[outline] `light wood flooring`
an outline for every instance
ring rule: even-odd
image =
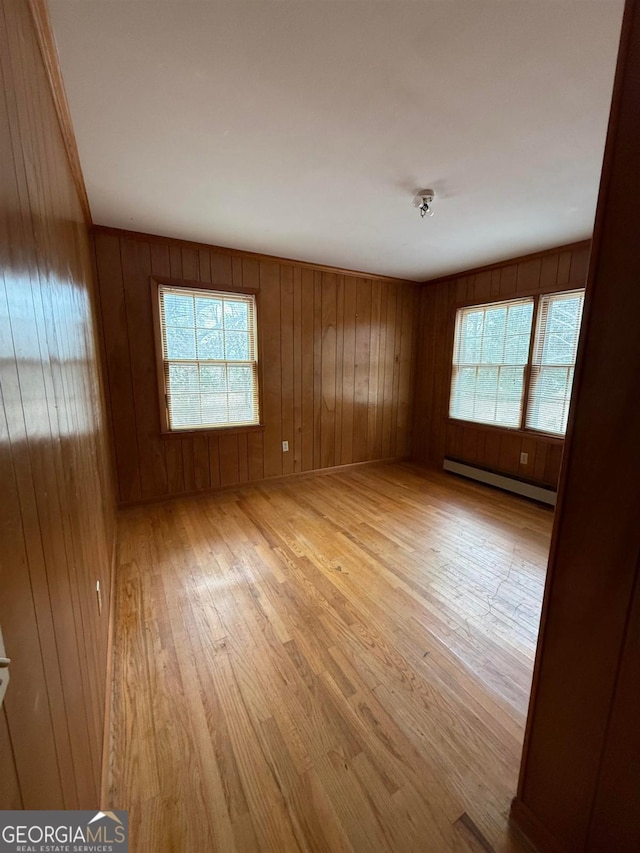
[[[515,791],[536,640],[552,518],[550,509],[454,477],[405,465],[381,465],[129,509],[121,513],[117,584],[109,806],[129,809],[131,848],[134,853],[288,851],[395,853],[526,849],[508,826],[508,810]]]

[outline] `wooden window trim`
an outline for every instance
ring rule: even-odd
[[[537,311],[537,305],[535,297],[527,294],[519,294],[509,299],[502,298],[478,303],[474,302],[463,305],[456,305],[452,318],[452,341],[449,356],[450,365],[449,380],[449,400],[447,408],[447,423],[454,423],[473,424],[479,426],[486,426],[502,430],[510,434],[523,431],[523,424],[524,412],[526,407],[525,386],[528,364],[523,367],[523,388],[521,396],[521,410],[519,426],[508,427],[503,424],[487,424],[477,421],[471,421],[453,417],[450,413],[454,371],[455,367],[453,360],[455,353],[455,339],[457,324],[457,316],[460,311],[470,308],[482,308],[498,304],[531,300],[533,304],[532,324]],[[531,346],[530,345],[529,358],[531,354]]]
[[[530,398],[530,388],[533,379],[534,357],[535,350],[538,339],[538,324],[540,317],[540,312],[543,299],[558,296],[563,296],[572,294],[577,290],[581,290],[583,294],[583,302],[584,304],[585,287],[576,289],[572,288],[553,291],[549,293],[541,293],[536,305],[536,321],[529,361],[529,387],[527,390],[526,407],[523,420],[523,429],[535,434],[540,434],[548,436],[552,435],[563,439],[566,434],[566,428],[564,433],[552,432],[546,432],[531,426],[527,426],[527,416],[529,412]],[[536,365],[540,369],[558,367],[562,369],[567,369],[571,365],[563,364],[555,365],[547,364],[543,365]],[[576,351],[576,359],[573,363],[574,377],[577,360],[577,349]],[[546,337],[546,326],[542,341],[543,345]],[[580,329],[578,329],[578,343],[580,335]]]
[[[526,432],[526,422],[529,403],[529,396],[531,384],[532,366],[532,360],[534,351],[540,307],[540,293],[534,299],[533,311],[527,363],[524,371],[523,384],[522,403],[520,417],[519,432]]]
[[[257,432],[263,432],[266,428],[264,424],[254,424],[224,427],[204,427],[200,429],[196,429],[188,428],[184,430],[179,429],[161,432],[159,437],[163,440],[168,440],[190,438],[213,435],[236,435]]]
[[[553,287],[540,289],[534,292],[517,293],[508,298],[501,296],[491,297],[480,302],[469,300],[455,304],[450,323],[449,367],[448,400],[445,422],[449,425],[461,425],[478,429],[506,434],[541,438],[550,443],[564,444],[565,435],[535,429],[526,426],[526,418],[529,402],[532,362],[541,297],[585,290],[585,283],[577,284],[569,283],[560,289],[556,283]],[[453,359],[455,346],[456,317],[459,310],[474,307],[480,307],[505,302],[515,301],[532,298],[534,303],[528,361],[525,367],[520,425],[516,428],[495,424],[489,424],[451,417],[449,413],[449,409],[454,369]]]
[[[150,283],[154,334],[160,438],[167,439],[242,434],[263,431],[265,427],[263,420],[263,371],[260,293],[259,289],[238,287],[224,284],[151,276]],[[256,307],[258,400],[260,423],[246,425],[177,429],[171,429],[169,425],[165,385],[159,291],[160,286],[164,286],[192,290],[207,290],[255,296]]]

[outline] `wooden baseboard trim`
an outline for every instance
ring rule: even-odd
[[[510,824],[518,831],[537,853],[568,853],[549,831],[519,798],[515,797],[512,801],[510,812]]]
[[[352,463],[300,472],[294,472],[289,474],[226,485],[206,490],[183,492],[171,495],[161,495],[128,502],[121,502],[117,505],[122,509],[150,504],[163,503],[185,498],[208,497],[248,488],[269,485],[274,485],[294,480],[303,479],[343,472],[366,466],[386,465],[390,464],[410,461],[409,457],[393,457],[389,458]]]
[[[101,774],[99,795],[100,799],[99,808],[104,809],[111,806],[108,800],[109,788],[111,715],[113,684],[113,646],[115,611],[115,602],[117,585],[115,581],[117,548],[117,524],[114,530],[111,558],[111,567],[107,643],[106,680],[103,733]]]

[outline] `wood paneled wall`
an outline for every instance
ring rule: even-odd
[[[358,462],[408,456],[410,447],[411,403],[419,286],[406,282],[362,277],[166,239],[96,227],[94,239],[120,500],[122,504]],[[262,352],[263,431],[177,436],[160,436],[151,299],[149,281],[151,275],[195,282],[207,282],[260,289],[259,328]],[[289,440],[290,452],[282,453],[281,441]]]
[[[640,3],[627,1],[597,211],[574,394],[553,534],[519,789],[512,814],[543,851],[630,852],[640,850],[640,739],[638,723],[640,692],[640,442],[640,406],[637,381],[640,376],[640,287],[640,171],[638,167],[640,132]]]
[[[414,399],[413,458],[424,463],[440,467],[445,456],[488,469],[512,475],[543,486],[557,487],[564,441],[525,431],[504,429],[449,420],[448,413],[456,309],[461,306],[542,293],[585,287],[590,244],[581,243],[511,261],[426,284],[421,289],[419,335]],[[528,464],[520,464],[520,452],[528,453]]]
[[[11,657],[10,680],[0,718],[2,777],[0,808],[96,808],[99,796],[106,676],[107,637],[115,507],[97,357],[89,238],[30,9],[25,0],[0,0],[0,68],[3,96],[0,100],[0,366],[0,618],[7,654]],[[103,593],[102,614],[97,607],[96,583],[99,579]]]

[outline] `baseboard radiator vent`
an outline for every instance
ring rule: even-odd
[[[452,459],[445,458],[443,466],[444,470],[508,491],[554,506],[556,502],[556,491],[535,485],[507,476],[489,471],[459,462]]]

